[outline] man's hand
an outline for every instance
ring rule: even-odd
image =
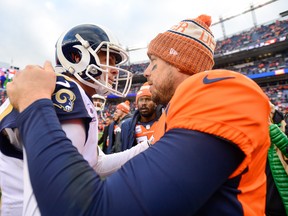
[[[46,98],[51,99],[51,96],[55,88],[56,82],[56,74],[50,62],[46,61],[43,68],[39,66],[35,65],[30,65],[26,66],[24,70],[21,71],[15,75],[12,82],[7,83],[7,93],[10,101],[14,108],[21,112],[31,104],[37,100]]]

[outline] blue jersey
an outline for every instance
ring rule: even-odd
[[[94,129],[98,127],[97,113],[91,101],[85,93],[83,89],[75,82],[68,77],[62,75],[58,75],[55,90],[52,97],[53,104],[58,118],[60,122],[62,121],[76,119],[83,119],[85,124],[86,134],[86,138],[88,137],[88,133],[90,128]],[[16,119],[19,113],[13,108],[8,99],[0,108],[0,131],[3,131],[5,128],[4,134],[7,135],[6,130],[9,128],[14,130],[16,127]],[[19,148],[21,145],[15,145],[12,148],[11,145],[6,145],[5,142],[0,142],[0,149],[3,154],[20,159],[24,159]],[[97,140],[98,138],[94,136],[93,140]],[[97,137],[97,133],[92,133],[96,135]],[[1,132],[1,137],[3,134]]]
[[[18,215],[22,214],[23,202],[23,189],[27,186],[24,187],[23,182],[26,178],[23,174],[23,153],[16,122],[19,114],[12,106],[7,99],[4,104],[0,108],[0,165],[1,184],[2,194],[2,215]],[[67,76],[58,75],[54,93],[53,92],[52,99],[53,103],[58,119],[62,122],[75,119],[82,119],[84,123],[86,138],[84,142],[75,144],[73,143],[92,167],[97,163],[97,156],[98,124],[97,113],[90,99],[79,85]],[[45,120],[49,123],[49,119]]]

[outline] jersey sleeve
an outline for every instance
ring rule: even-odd
[[[22,146],[19,141],[18,136],[18,132],[15,128],[17,127],[16,123],[16,119],[19,114],[17,110],[13,109],[12,105],[10,103],[9,99],[8,99],[1,105],[0,110],[0,150],[4,155],[20,159],[23,159],[22,150]]]
[[[56,86],[55,90],[52,96],[52,100],[58,117],[61,123],[61,121],[62,121],[74,119],[90,119],[89,113],[89,109],[87,110],[86,106],[86,102],[83,97],[87,96],[86,95],[84,96],[85,92],[81,89],[79,87],[76,83],[66,76],[58,75],[57,77]]]
[[[16,126],[16,118],[18,115],[19,114],[17,110],[13,109],[12,105],[10,103],[9,99],[8,99],[1,105],[0,110],[0,131],[1,131],[5,128],[15,128]]]

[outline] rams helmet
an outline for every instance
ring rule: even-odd
[[[132,82],[132,73],[127,70],[120,68],[120,66],[126,63],[129,58],[127,53],[120,45],[116,38],[106,29],[97,25],[91,24],[83,24],[74,27],[61,35],[56,44],[56,72],[69,73],[75,76],[82,83],[95,89],[98,94],[106,95],[110,93],[122,97],[126,97],[130,89]],[[109,80],[109,69],[116,69],[118,72],[113,81]],[[106,61],[104,64],[100,62],[98,54],[101,50],[106,53]],[[109,65],[109,55],[114,55],[116,60],[116,65]],[[119,88],[119,83],[121,80],[121,88]]]
[[[106,98],[105,97],[98,94],[94,94],[92,97],[92,99],[94,106],[97,112],[98,111],[103,111],[105,106],[106,100]]]

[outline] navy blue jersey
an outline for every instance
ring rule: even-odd
[[[96,122],[97,120],[95,113],[94,107],[90,100],[83,90],[79,86],[79,85],[68,77],[62,75],[58,75],[55,90],[52,96],[52,100],[59,120],[62,121],[74,119],[83,119],[86,127],[86,131],[88,134],[89,124],[91,121]],[[16,128],[16,120],[18,113],[13,107],[7,99],[0,109],[0,131],[3,131],[3,129],[8,128],[12,129]],[[0,150],[5,154],[12,157],[23,158],[19,154],[19,149],[15,149],[10,146],[3,146],[5,142],[0,142]]]
[[[26,160],[23,160],[23,151],[21,142],[21,138],[19,135],[16,120],[20,114],[12,107],[9,100],[6,100],[4,104],[0,108],[0,161],[1,167],[0,171],[1,179],[0,186],[2,190],[2,206],[1,208],[3,215],[22,215],[23,203],[23,193],[26,201],[29,200],[29,204],[30,205],[24,205],[24,209],[30,212],[34,212],[37,207],[36,203],[30,201],[36,199],[30,199],[33,195],[32,189],[30,190],[29,184],[30,180],[28,175],[25,171],[27,166]],[[90,99],[79,85],[68,77],[62,75],[58,75],[55,90],[52,96],[53,106],[56,112],[58,120],[68,128],[70,134],[77,134],[79,128],[78,124],[71,123],[69,120],[80,119],[84,122],[84,132],[81,126],[83,139],[75,139],[75,137],[68,137],[73,141],[72,143],[88,162],[91,166],[95,166],[97,162],[97,156],[98,124],[97,113]],[[45,123],[50,125],[50,119],[44,119]],[[35,117],[38,121],[39,118],[46,118],[42,115]],[[40,133],[46,133],[45,130]]]

